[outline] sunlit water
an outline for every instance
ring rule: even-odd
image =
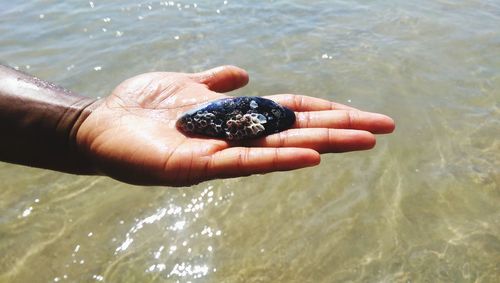
[[[500,3],[494,0],[458,1],[213,1],[149,2],[121,1],[2,1],[0,11],[0,61],[60,84],[82,94],[95,97],[107,95],[120,81],[139,73],[155,70],[192,72],[223,64],[234,64],[249,70],[252,83],[235,95],[260,95],[291,92],[326,98],[392,116],[398,124],[396,133],[380,137],[375,150],[324,156],[320,166],[293,172],[207,182],[186,189],[133,187],[102,177],[80,177],[0,163],[0,282],[400,282],[500,282]]]

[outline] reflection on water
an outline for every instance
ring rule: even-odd
[[[201,1],[124,1],[116,2],[84,1],[4,3],[0,12],[0,60],[89,96],[106,96],[119,81],[136,74],[153,70],[196,71],[222,64],[235,64],[249,70],[253,83],[236,95],[259,95],[290,92],[325,98],[394,116],[398,126],[396,133],[379,139],[373,151],[324,156],[319,167],[284,173],[208,182],[184,189],[131,187],[103,177],[80,177],[0,163],[0,282],[299,282],[497,282],[500,277],[500,149],[499,137],[500,127],[500,49],[499,38],[500,6],[497,1],[407,1],[403,3],[350,1],[270,1],[259,3],[248,1]]]
[[[191,196],[191,199],[187,198],[187,194],[183,193],[175,202],[173,198],[168,199],[168,207],[157,208],[153,214],[141,219],[135,219],[135,222],[125,235],[124,239],[116,249],[114,254],[120,257],[135,250],[143,250],[141,243],[152,235],[161,235],[158,243],[148,244],[148,249],[154,248],[146,262],[151,265],[143,272],[154,273],[154,277],[162,276],[166,278],[174,278],[178,279],[187,278],[195,279],[205,277],[210,272],[216,272],[216,268],[210,266],[214,249],[212,245],[217,242],[216,237],[222,236],[222,231],[210,226],[203,220],[204,208],[213,205],[214,209],[229,201],[232,194],[217,197],[212,190],[213,186],[208,186],[197,196]],[[139,247],[133,246],[135,238],[139,239]],[[109,268],[104,274],[113,273]],[[193,243],[204,243],[200,246],[191,244]]]

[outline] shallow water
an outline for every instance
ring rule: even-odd
[[[397,121],[396,133],[379,137],[375,150],[323,156],[321,166],[293,172],[207,182],[186,189],[132,187],[104,177],[82,177],[0,163],[0,282],[389,282],[496,282],[500,281],[500,4],[494,0],[459,1],[313,1],[213,1],[203,0],[195,2],[81,1],[27,1],[22,4],[2,0],[0,15],[0,61],[89,96],[105,96],[121,81],[136,74],[156,70],[192,72],[223,64],[235,64],[250,71],[251,84],[234,95],[260,95],[291,92],[326,98],[371,111],[386,113]]]

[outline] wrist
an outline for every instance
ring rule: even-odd
[[[94,175],[99,174],[94,165],[88,153],[82,149],[80,144],[78,141],[78,133],[82,125],[86,120],[104,101],[104,99],[92,99],[83,97],[75,106],[72,112],[68,115],[64,115],[64,125],[61,125],[61,135],[67,135],[69,151],[75,155],[75,160],[79,160],[80,163],[78,167],[81,168],[79,173],[86,174],[90,174]]]

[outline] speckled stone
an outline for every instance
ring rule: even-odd
[[[293,111],[271,100],[259,97],[236,97],[232,98],[226,98],[214,101],[184,113],[178,120],[176,124],[178,129],[187,134],[197,134],[230,140],[243,140],[261,137],[288,129],[294,124],[296,118]]]

